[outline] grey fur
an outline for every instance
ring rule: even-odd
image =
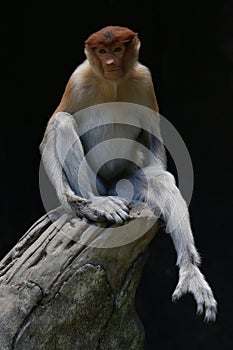
[[[135,112],[134,116],[142,126],[141,131],[134,127],[125,130],[120,144],[113,143],[122,136],[122,126],[111,123],[103,127],[95,128],[90,137],[94,138],[94,144],[102,144],[102,150],[97,157],[89,158],[86,171],[82,178],[87,179],[85,188],[81,190],[77,178],[82,160],[86,157],[85,148],[89,149],[88,137],[79,138],[79,122],[81,128],[81,120],[67,113],[60,112],[55,115],[53,122],[48,125],[46,135],[41,145],[42,157],[45,167],[52,182],[62,205],[68,211],[75,211],[76,215],[96,221],[108,221],[120,224],[130,219],[129,211],[130,203],[127,199],[127,192],[123,198],[115,197],[114,186],[119,179],[128,178],[136,189],[132,201],[147,203],[157,217],[162,219],[166,226],[166,231],[170,234],[177,253],[177,264],[179,268],[179,281],[172,297],[173,301],[179,299],[184,293],[189,292],[193,294],[197,304],[197,313],[205,313],[205,321],[215,321],[217,310],[217,303],[209,286],[199,269],[200,257],[195,246],[189,218],[188,207],[175,183],[173,175],[166,170],[166,159],[164,147],[159,139],[151,138],[149,133],[143,129],[143,123],[140,119],[140,115]],[[114,159],[109,164],[102,167],[99,178],[95,170],[96,163],[106,151],[114,144],[114,153],[118,145],[120,153],[124,149],[127,159],[131,159],[133,149],[134,162],[140,164],[140,168],[133,163],[126,168],[125,160]],[[100,117],[100,111],[96,106],[96,115],[92,107],[90,114],[87,109],[84,124],[91,129],[95,119]],[[138,147],[139,143],[145,146],[152,152],[153,156],[148,158],[144,154],[144,148]],[[131,144],[124,139],[129,139],[135,141],[135,148],[129,149]],[[101,194],[96,193],[95,179]],[[155,124],[151,128],[159,128],[155,117]],[[108,135],[108,140],[105,147],[106,135]],[[128,115],[126,119],[132,117]],[[84,196],[82,191],[86,191]]]

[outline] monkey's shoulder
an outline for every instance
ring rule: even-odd
[[[147,87],[151,88],[152,84],[152,77],[149,68],[142,64],[138,62],[135,66],[134,69],[132,69],[130,77],[129,77],[132,83],[133,82],[136,84],[140,84],[141,88],[143,85],[146,89]]]
[[[80,88],[84,89],[85,93],[87,92],[86,90],[90,88],[93,90],[94,85],[98,85],[99,84],[99,80],[96,74],[91,67],[88,61],[89,60],[86,60],[78,66],[73,73],[70,78],[70,83],[71,81],[72,86],[79,90],[80,90]]]
[[[86,59],[85,61],[78,66],[74,71],[70,78],[70,82],[71,86],[77,89],[84,88],[92,85],[94,80],[94,76],[92,71],[90,65]]]
[[[154,88],[150,71],[148,68],[140,63],[137,63],[130,73],[126,80],[119,85],[118,94],[119,100],[140,104],[154,109]]]
[[[72,109],[68,112],[73,113],[84,108],[88,107],[93,104],[100,103],[100,84],[98,84],[98,81],[87,60],[86,60],[77,67],[71,76],[67,85],[66,89],[71,93],[69,93]]]

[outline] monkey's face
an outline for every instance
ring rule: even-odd
[[[124,74],[123,67],[123,59],[125,51],[125,45],[121,43],[120,44],[116,44],[109,46],[104,46],[96,47],[95,49],[95,53],[99,60],[102,68],[104,77],[107,79],[111,80],[115,80],[120,79],[123,75]]]
[[[98,77],[110,80],[118,80],[125,76],[137,61],[140,44],[137,34],[131,30],[125,27],[113,26],[108,26],[89,36],[85,43],[85,53],[90,64],[91,69]]]

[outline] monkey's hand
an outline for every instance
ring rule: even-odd
[[[177,286],[173,294],[172,299],[173,301],[177,301],[182,295],[188,292],[193,294],[197,304],[197,314],[203,314],[205,306],[205,316],[204,320],[208,322],[213,321],[214,322],[216,318],[217,308],[217,303],[213,295],[212,291],[210,287],[206,281],[203,275],[197,266],[190,263],[184,267],[181,267],[179,273],[179,281]]]
[[[91,203],[86,204],[82,209],[82,214],[88,218],[94,221],[109,221],[113,223],[119,224],[123,224],[125,221],[130,219],[129,211],[130,209],[130,205],[128,201],[122,198],[111,196],[103,197],[105,196],[95,196],[91,198]]]
[[[86,200],[77,196],[73,196],[71,200],[70,199],[70,204],[72,208],[78,216],[87,218],[94,221],[109,221],[113,223],[119,224],[123,224],[127,220],[131,218],[129,214],[130,207],[130,203],[125,199],[113,196],[92,196],[90,199]]]

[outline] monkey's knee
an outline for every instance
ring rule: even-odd
[[[142,191],[139,191],[140,195],[139,196],[140,200],[146,203],[151,209],[158,218],[160,218],[166,222],[171,215],[172,211],[176,204],[177,200],[179,196],[179,191],[176,185],[174,176],[170,173],[166,171],[159,172],[155,171],[151,175],[147,183],[147,188],[144,187]]]
[[[150,172],[145,173],[143,181],[144,195],[151,200],[153,197],[157,204],[165,198],[167,198],[171,196],[171,194],[176,193],[178,189],[176,185],[174,176],[170,173],[166,171],[154,171],[150,170]]]
[[[158,205],[162,201],[164,197],[167,197],[167,193],[171,192],[176,191],[176,187],[175,180],[172,174],[166,171],[157,170],[153,167],[149,167],[145,169],[139,169],[135,171],[134,176],[129,178],[132,183],[134,187],[134,200],[138,200],[146,203],[150,206]]]
[[[165,191],[170,191],[168,190],[172,189],[176,188],[176,184],[174,176],[169,172],[167,171],[163,171],[161,172],[155,172],[154,179],[154,185],[159,189],[161,189]]]

